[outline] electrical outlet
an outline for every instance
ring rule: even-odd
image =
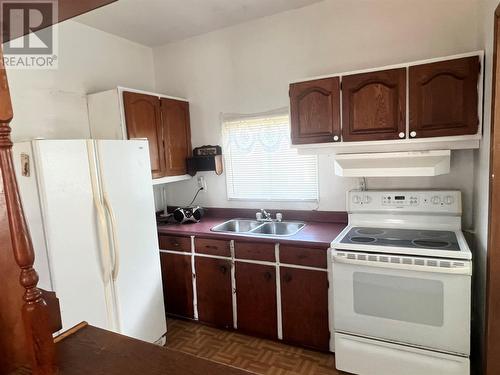
[[[203,176],[199,176],[197,179],[198,185],[199,188],[203,188],[203,191],[207,192],[207,186],[205,178]]]

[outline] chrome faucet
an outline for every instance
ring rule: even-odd
[[[276,214],[276,218],[277,219],[273,220],[271,214],[266,211],[265,209],[261,209],[259,213],[258,211],[256,215],[258,221],[272,222],[273,221],[281,222],[283,217],[284,216],[280,213],[279,213]]]
[[[267,221],[272,221],[271,214],[266,211],[265,209],[261,209],[260,212],[263,218],[262,220]]]

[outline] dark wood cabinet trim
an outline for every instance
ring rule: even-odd
[[[500,124],[500,27],[500,4],[496,9],[494,16],[494,39],[492,88],[491,119],[489,191],[489,228],[487,253],[485,307],[486,312],[485,321],[485,333],[482,357],[484,361],[482,368],[477,369],[477,373],[483,373],[487,375],[495,375],[500,373],[500,358],[498,354],[500,350],[500,234],[500,199],[500,185],[498,177],[500,173],[500,132],[498,128]],[[482,333],[478,333],[479,338]]]
[[[46,27],[53,25],[89,12],[110,4],[115,2],[118,0],[77,0],[79,1],[71,0],[59,0],[54,2],[58,7],[57,19],[50,20],[52,21],[46,24]],[[2,32],[2,42],[5,43],[11,40],[13,40],[27,34],[27,28],[14,28],[9,32]],[[4,28],[6,25],[2,25]]]

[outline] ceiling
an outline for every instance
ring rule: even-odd
[[[309,5],[323,0],[119,0],[117,2],[76,18],[76,21],[144,45],[157,46],[184,39],[258,18]]]

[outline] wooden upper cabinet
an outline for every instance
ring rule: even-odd
[[[187,159],[191,154],[190,116],[189,113],[189,103],[187,102],[171,99],[161,98],[161,109],[163,125],[163,130],[165,149],[165,175],[169,176],[182,175],[187,173]]]
[[[149,142],[149,148],[152,172],[153,178],[163,177],[165,168],[165,152],[163,146],[162,133],[163,131],[160,110],[160,102],[158,98],[154,96],[130,92],[124,92],[123,95],[125,117],[128,135],[128,139],[147,138]]]
[[[330,78],[292,84],[290,86],[291,120],[292,144],[304,144],[340,141],[341,134],[340,125],[340,81],[339,77]]]
[[[478,82],[480,71],[480,61],[478,56],[412,66],[409,69],[409,113],[410,137],[415,138],[477,134],[479,122],[478,113]]]
[[[406,120],[406,68],[401,68],[351,75],[342,77],[342,133],[344,141],[358,141],[385,140],[405,138]]]
[[[170,99],[157,96],[125,91],[123,95],[124,108],[128,139],[147,138],[149,142],[151,165],[153,178],[182,175],[187,173],[187,159],[191,154],[191,139],[190,126],[189,103],[181,100]]]

